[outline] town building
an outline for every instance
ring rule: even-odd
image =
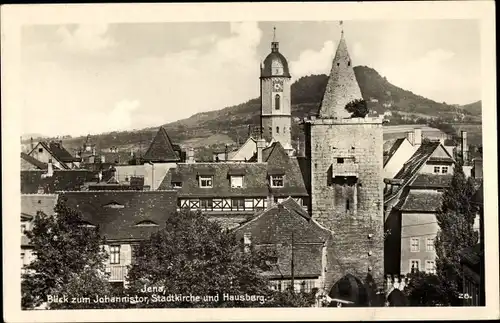
[[[33,252],[33,248],[25,232],[32,230],[32,221],[38,213],[42,213],[46,215],[54,215],[55,211],[54,209],[57,203],[58,195],[56,194],[21,194],[21,268],[23,268],[34,260],[36,256]]]
[[[385,243],[386,261],[385,266],[387,274],[406,274],[416,269],[429,272],[434,272],[436,254],[434,248],[434,242],[438,229],[436,214],[441,204],[442,191],[448,187],[452,177],[455,160],[444,147],[440,141],[429,141],[425,140],[393,178],[385,179],[384,200],[386,238]]]
[[[200,209],[213,220],[219,221],[224,227],[233,228],[246,221],[256,213],[264,210],[274,203],[282,201],[291,196],[301,205],[307,206],[308,196],[297,158],[289,156],[279,141],[266,148],[264,139],[259,139],[257,143],[257,153],[247,162],[195,162],[193,154],[188,154],[188,160],[184,163],[178,163],[176,168],[169,169],[158,190],[175,189],[178,193],[178,209]]]
[[[251,247],[268,250],[273,256],[269,264],[269,270],[262,274],[269,279],[273,289],[282,291],[292,286],[292,280],[295,291],[311,292],[314,288],[318,289],[318,295],[327,294],[325,276],[332,264],[327,263],[335,261],[332,255],[328,255],[328,245],[332,243],[332,233],[319,225],[294,199],[290,197],[266,209],[258,214],[251,220],[236,228],[234,232],[238,240],[242,242],[242,248],[247,250]]]
[[[110,256],[106,263],[106,271],[109,275],[109,281],[123,287],[126,282],[127,267],[133,263],[134,255],[134,249],[140,241],[149,238],[150,234],[165,227],[167,218],[176,214],[176,191],[169,191],[115,191],[59,192],[59,200],[64,199],[67,206],[82,213],[83,221],[82,225],[98,227],[100,235],[105,238],[107,243],[104,247]]]
[[[335,233],[335,242],[336,264],[334,269],[326,274],[330,284],[350,273],[362,280],[369,276],[373,278],[379,286],[383,286],[384,263],[383,228],[384,224],[383,207],[383,185],[381,181],[383,174],[383,143],[382,118],[351,118],[351,114],[344,108],[348,103],[363,98],[353,70],[353,63],[349,54],[345,38],[342,32],[318,115],[305,120],[305,152],[308,163],[307,168],[310,173],[308,187],[310,195],[310,213],[313,219]]]
[[[39,161],[43,163],[47,163],[52,162],[54,168],[59,169],[71,169],[78,168],[80,163],[80,158],[71,155],[62,144],[62,140],[58,141],[41,141],[34,145],[32,143],[33,149],[27,154],[30,156]]]
[[[40,161],[36,159],[24,152],[21,152],[21,170],[47,170],[48,168],[48,163],[45,163]]]

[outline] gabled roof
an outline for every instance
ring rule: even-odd
[[[384,201],[387,202],[398,195],[401,190],[414,180],[418,172],[421,168],[427,161],[432,154],[441,144],[437,141],[425,141],[421,145],[408,161],[404,165],[399,172],[395,175],[394,179],[398,179],[402,180],[402,185],[400,185],[398,189],[395,189],[384,197]]]
[[[34,217],[38,212],[42,212],[47,215],[54,215],[54,209],[57,203],[58,195],[56,194],[21,194],[21,214],[30,217]]]
[[[21,194],[29,194],[38,193],[39,188],[43,188],[43,192],[47,194],[50,193],[54,193],[58,191],[79,191],[83,185],[88,182],[96,182],[98,172],[78,169],[80,170],[53,170],[53,176],[44,178],[41,176],[47,172],[38,170],[21,171]]]
[[[322,261],[322,249],[324,245],[331,237],[331,232],[323,228],[309,217],[308,213],[299,206],[291,197],[280,203],[275,205],[264,211],[248,222],[235,229],[234,232],[238,240],[243,240],[244,234],[250,234],[251,243],[258,248],[269,248],[277,253],[278,260],[276,265],[270,270],[263,274],[271,278],[276,278],[289,277],[291,274],[291,248],[292,234],[293,232],[294,264],[295,266],[294,273],[296,277],[316,277],[321,275]]]
[[[437,174],[418,174],[415,179],[410,185],[411,187],[428,188],[445,188],[449,186],[451,182],[452,174],[447,175]]]
[[[68,162],[79,161],[79,158],[73,156],[63,147],[62,143],[52,141],[48,143],[49,147],[49,149],[52,153],[52,155],[57,157],[57,159],[62,161],[64,162]]]
[[[388,151],[386,155],[384,157],[384,168],[386,165],[399,148],[404,141],[408,139],[404,138],[398,138],[391,147]]]
[[[158,162],[166,162],[179,161],[180,158],[175,151],[172,143],[166,131],[163,127],[160,127],[156,135],[148,149],[143,158],[145,161]]]
[[[441,205],[441,201],[442,193],[435,190],[410,190],[408,194],[404,200],[403,198],[402,205],[398,208],[402,211],[409,212],[435,212],[439,209]]]
[[[347,47],[343,32],[334,58],[332,63],[332,67],[319,111],[319,118],[335,118],[342,119],[351,117],[351,113],[346,110],[345,109],[346,104],[357,99],[363,99],[353,68],[353,66]]]
[[[68,206],[81,212],[84,221],[92,225],[99,226],[100,234],[108,240],[139,240],[148,238],[150,234],[165,227],[168,216],[174,216],[176,212],[177,200],[175,191],[106,191],[92,192],[65,192],[61,193],[59,199],[65,199]],[[157,224],[157,226],[152,225],[144,226],[145,220],[150,224]]]
[[[48,168],[48,164],[40,161],[33,157],[23,152],[21,152],[21,170],[26,170],[35,169],[44,170]]]

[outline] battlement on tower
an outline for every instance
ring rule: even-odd
[[[383,117],[379,116],[375,117],[355,118],[344,118],[340,119],[336,118],[320,118],[313,116],[302,119],[302,123],[306,123],[314,125],[332,125],[355,124],[383,124]]]

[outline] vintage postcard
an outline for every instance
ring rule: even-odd
[[[49,5],[3,6],[1,10],[2,64],[2,135],[4,290],[4,317],[7,322],[291,320],[468,319],[499,318],[495,50],[494,3],[490,1],[404,2]]]

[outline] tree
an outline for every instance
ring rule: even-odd
[[[441,279],[441,277],[434,274],[430,274],[418,271],[408,275],[409,283],[405,289],[405,294],[407,295],[410,306],[433,306],[444,305],[450,303],[451,299],[448,293],[450,289],[446,281]]]
[[[351,113],[351,117],[356,118],[361,117],[359,118],[364,118],[369,112],[366,101],[361,99],[350,101],[345,107],[346,110]]]
[[[39,213],[34,217],[32,230],[28,231],[26,234],[32,246],[36,259],[25,268],[25,272],[22,276],[22,308],[27,309],[37,307],[45,303],[51,308],[93,308],[93,304],[71,303],[71,297],[93,297],[97,294],[107,293],[108,285],[104,270],[104,262],[107,256],[101,246],[103,242],[98,232],[98,228],[94,228],[82,226],[81,214],[67,207],[62,199],[55,207],[55,216]],[[69,299],[69,303],[56,303],[48,302],[48,296],[62,296],[66,295]]]
[[[267,280],[261,275],[263,271],[270,269],[269,261],[276,255],[263,249],[252,248],[245,250],[232,232],[222,229],[218,223],[210,221],[199,212],[183,210],[168,218],[166,228],[152,234],[150,238],[140,243],[134,256],[135,260],[129,271],[128,278],[130,284],[127,293],[148,297],[160,301],[139,304],[140,307],[250,307],[273,306],[309,306],[314,304],[315,298],[307,293],[295,293],[291,291],[279,292],[271,289]],[[180,295],[209,296],[212,298],[199,301],[185,300],[168,301],[167,295]],[[233,300],[227,296],[254,295],[259,297],[255,301],[243,299]],[[144,286],[149,287],[161,287],[164,294],[156,296],[153,291],[144,290]]]
[[[475,245],[478,240],[478,236],[473,227],[476,214],[476,207],[473,201],[473,196],[475,192],[474,185],[471,178],[466,178],[462,166],[462,162],[458,161],[454,168],[452,179],[448,189],[443,192],[442,204],[436,215],[437,221],[439,228],[435,243],[437,257],[436,262],[437,274],[449,298],[444,300],[444,305],[460,306],[460,301],[458,295],[461,284],[461,270],[459,253],[462,249]]]

